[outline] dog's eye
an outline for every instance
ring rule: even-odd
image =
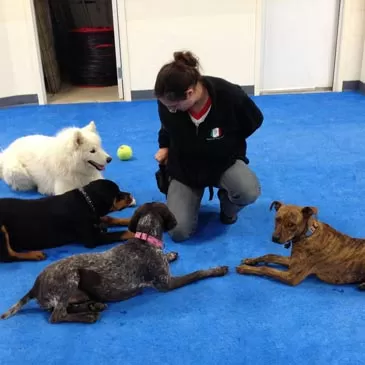
[[[96,151],[97,150],[93,149],[89,152],[91,153],[95,153]]]

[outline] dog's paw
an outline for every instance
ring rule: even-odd
[[[251,266],[253,265],[247,265],[243,264],[238,266],[237,266],[235,270],[236,270],[236,273],[244,275],[242,274],[248,274],[252,272],[252,270],[254,270]]]
[[[178,252],[170,252],[166,254],[166,255],[168,262],[172,262],[178,259]]]
[[[242,262],[241,265],[236,267],[236,273],[240,274],[244,274],[245,272],[244,268],[245,266]]]
[[[252,259],[248,258],[247,259],[243,259],[240,264],[243,265],[245,265],[254,266],[258,264],[258,261],[256,259]]]
[[[96,303],[90,303],[89,306],[88,305],[90,311],[95,312],[101,312],[108,308],[107,304],[102,303],[98,302],[94,302]]]
[[[31,260],[40,261],[45,260],[47,258],[46,254],[41,251],[34,251],[30,253],[30,256]]]
[[[227,274],[229,270],[229,267],[227,266],[218,266],[220,267],[213,268],[212,271],[213,275],[218,277],[219,276],[223,276]]]
[[[100,317],[100,313],[98,312],[93,312],[85,314],[84,318],[86,323],[93,323],[97,322]]]

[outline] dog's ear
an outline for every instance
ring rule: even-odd
[[[161,203],[146,203],[139,207],[134,213],[130,221],[128,228],[129,231],[136,233],[137,227],[138,222],[142,216],[149,212],[153,212],[161,217],[162,222],[164,231],[169,231],[173,229],[177,224],[176,218],[175,217],[165,204]]]
[[[78,147],[84,142],[84,140],[83,136],[81,132],[82,131],[77,130],[76,130],[74,134],[74,142],[77,148]]]
[[[159,213],[162,218],[164,226],[164,231],[168,232],[169,231],[173,229],[177,225],[177,221],[175,216],[165,204],[161,204],[160,208],[159,209]]]
[[[277,201],[273,201],[270,206],[270,211],[274,208],[277,212],[278,210],[283,204],[281,202]]]
[[[302,213],[304,217],[305,218],[307,219],[313,215],[317,215],[318,213],[318,209],[315,207],[305,206],[307,207],[302,208]]]
[[[92,132],[96,132],[96,126],[94,121],[90,121],[91,122],[82,128],[84,129]]]
[[[137,227],[138,222],[141,217],[145,212],[146,209],[145,205],[143,205],[136,209],[133,215],[130,220],[128,227],[128,230],[134,233],[136,233]]]

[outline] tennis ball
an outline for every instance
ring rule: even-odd
[[[117,153],[117,155],[120,160],[129,160],[132,156],[133,154],[132,149],[130,146],[126,145],[122,145],[118,148]]]

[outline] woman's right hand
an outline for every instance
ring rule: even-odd
[[[161,148],[156,152],[155,157],[156,161],[157,160],[159,164],[166,164],[168,157],[168,148]]]

